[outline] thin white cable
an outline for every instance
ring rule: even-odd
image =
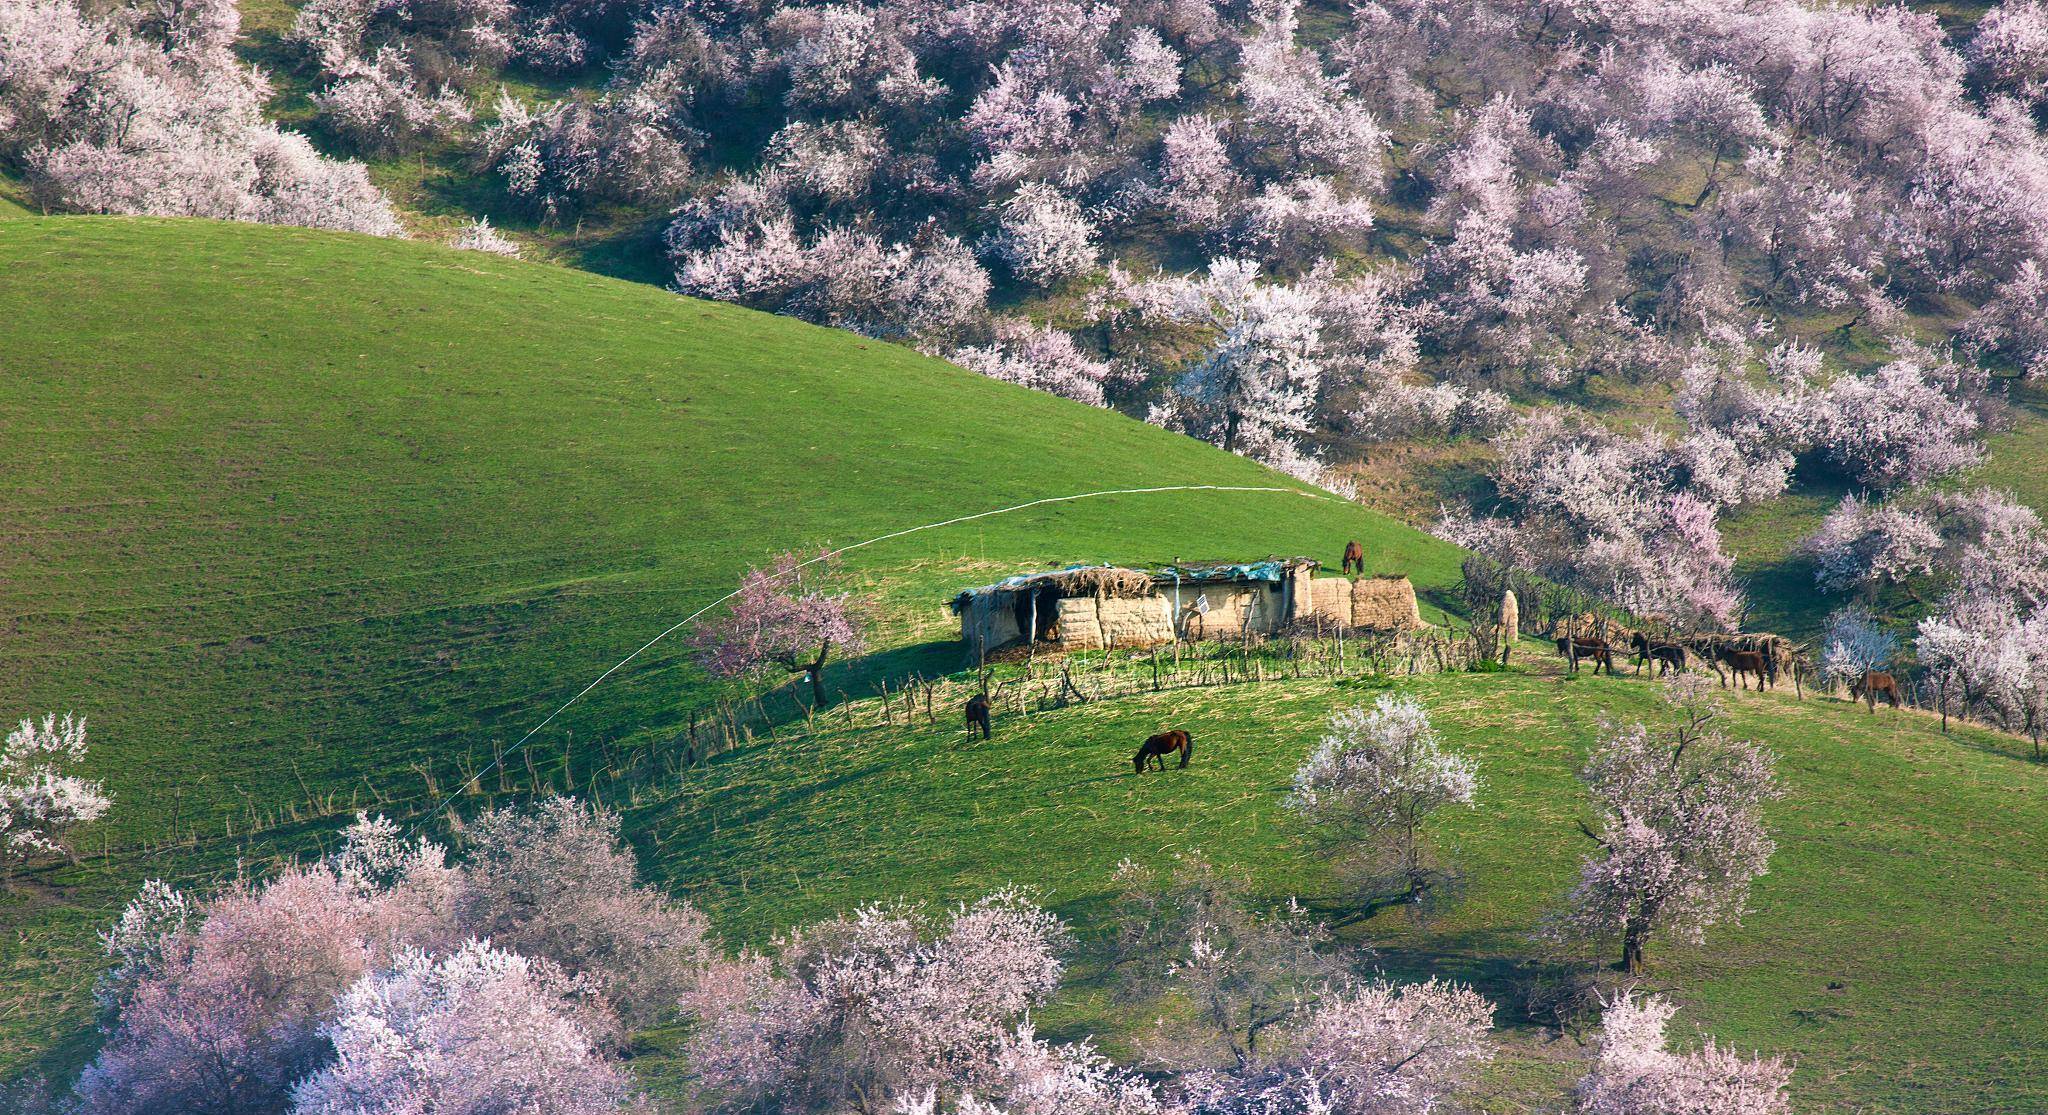
[[[1046,505],[1117,495],[1137,495],[1193,491],[1290,493],[1312,499],[1340,502],[1336,497],[1293,487],[1210,485],[1206,484],[1103,490],[1053,497],[1046,497],[1006,507],[974,513],[899,530],[818,554],[790,568],[792,573],[814,563],[829,560],[853,550],[916,533]],[[673,624],[607,669],[526,733],[516,743],[463,783],[458,794],[480,783],[481,779],[499,766],[505,758],[521,750],[531,738],[613,674],[681,628],[740,593],[737,588]]]

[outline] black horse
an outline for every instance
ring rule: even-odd
[[[971,735],[973,728],[978,725],[984,739],[991,739],[991,702],[988,693],[980,693],[968,699],[964,711],[965,722]]]
[[[1685,669],[1687,663],[1685,649],[1678,644],[1653,642],[1639,632],[1632,637],[1632,645],[1637,657],[1636,669],[1639,674],[1644,665],[1652,661],[1656,663],[1658,676],[1671,672],[1677,672]]]
[[[1144,773],[1149,763],[1156,763],[1159,770],[1163,772],[1165,768],[1164,756],[1176,752],[1180,754],[1179,769],[1186,769],[1192,757],[1192,738],[1186,731],[1176,729],[1149,736],[1134,756],[1134,773]]]

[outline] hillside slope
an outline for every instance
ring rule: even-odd
[[[96,927],[143,873],[223,872],[301,841],[359,800],[426,801],[669,623],[729,590],[742,570],[781,549],[837,543],[1047,496],[1181,483],[1300,486],[1200,443],[840,332],[552,267],[368,238],[199,221],[15,218],[0,223],[0,477],[0,716],[71,708],[92,717],[95,768],[119,803],[92,835],[90,864],[0,898],[0,925],[37,932],[0,938],[0,979],[47,996],[35,1006],[0,1012],[8,1065],[84,1036]],[[1311,552],[1333,562],[1347,537],[1363,539],[1373,567],[1411,572],[1427,593],[1456,579],[1456,551],[1356,507],[1294,494],[1197,492],[1108,498],[1034,509],[858,551],[849,567],[928,634],[891,627],[876,669],[956,669],[961,661],[939,622],[942,596],[1007,569],[1058,562]],[[535,741],[553,754],[673,729],[704,699],[674,642],[623,670]],[[246,840],[252,824],[277,825],[285,808],[306,826]],[[859,692],[863,679],[835,671],[827,683]]]
[[[1574,824],[1588,813],[1575,776],[1606,715],[1658,723],[1665,714],[1652,683],[1632,678],[1556,678],[1556,661],[1524,657],[1517,672],[1398,679],[1391,689],[1420,699],[1450,743],[1481,763],[1480,808],[1447,818],[1448,847],[1466,878],[1458,901],[1441,919],[1417,925],[1397,910],[1357,922],[1307,830],[1280,805],[1293,770],[1312,749],[1333,708],[1372,701],[1376,691],[1315,681],[1170,693],[1008,719],[993,742],[962,744],[952,726],[843,730],[801,750],[764,748],[712,764],[699,778],[630,812],[630,822],[662,851],[656,875],[711,911],[717,923],[754,938],[859,903],[901,894],[963,900],[1010,881],[1038,887],[1095,941],[1119,859],[1162,865],[1187,848],[1252,869],[1271,896],[1299,895],[1399,977],[1468,979],[1499,1005],[1504,1049],[1480,1108],[1494,1112],[1556,1111],[1587,1051],[1522,1019],[1516,964],[1542,955],[1541,921],[1571,887],[1587,843]],[[1971,730],[1944,737],[1930,718],[1783,694],[1728,696],[1730,729],[1773,748],[1787,796],[1766,813],[1779,848],[1742,924],[1714,929],[1703,947],[1660,945],[1645,982],[1684,1003],[1678,1033],[1704,1029],[1726,1045],[1796,1056],[1799,1111],[2034,1111],[2048,1104],[2048,1051],[2036,1024],[2048,963],[2048,769],[2024,761],[2024,743]],[[1084,979],[1043,1022],[1069,1038],[1093,1034],[1121,1054],[1149,1028]],[[1187,728],[1201,744],[1190,769],[1139,779],[1128,772],[1129,746],[1164,722]]]
[[[358,802],[413,815],[653,633],[727,590],[740,570],[781,548],[848,543],[905,527],[1074,491],[1199,483],[1294,487],[1253,464],[1119,417],[986,380],[889,345],[583,274],[408,244],[252,226],[72,218],[0,220],[0,476],[0,715],[73,708],[93,717],[95,769],[119,800],[75,867],[45,868],[0,902],[0,1080],[26,1070],[64,1079],[90,1051],[94,931],[146,875],[200,882],[315,847]],[[799,746],[753,745],[618,800],[649,875],[703,906],[739,941],[854,903],[903,895],[953,900],[1009,880],[1033,886],[1081,929],[1077,983],[1040,1021],[1062,1037],[1098,1033],[1119,1054],[1143,1026],[1091,980],[1107,873],[1126,855],[1159,862],[1188,847],[1252,868],[1268,895],[1299,894],[1342,919],[1326,867],[1277,803],[1330,709],[1371,699],[1371,686],[1300,681],[1144,696],[1004,720],[994,744],[962,746],[950,726],[838,728],[829,717]],[[2048,1102],[2035,1006],[2048,979],[2047,768],[2025,762],[2017,741],[1832,703],[1732,696],[1736,728],[1777,750],[1791,792],[1769,818],[1782,848],[1746,925],[1717,931],[1704,949],[1660,948],[1651,978],[1726,1043],[1797,1055],[1802,1104],[1845,1111],[2032,1110]],[[1553,661],[1523,658],[1514,673],[1400,680],[1485,767],[1483,807],[1452,822],[1465,899],[1432,925],[1387,914],[1343,926],[1397,974],[1467,978],[1503,1005],[1505,1053],[1479,1102],[1489,1112],[1554,1110],[1586,1052],[1519,1019],[1512,973],[1582,850],[1575,768],[1603,713],[1654,715],[1653,688],[1630,678],[1559,680]],[[846,583],[870,601],[881,631],[873,654],[827,679],[856,699],[880,678],[961,665],[941,598],[1012,568],[1058,562],[1306,552],[1331,559],[1346,537],[1363,540],[1372,569],[1408,572],[1437,599],[1457,580],[1457,551],[1367,511],[1297,494],[1197,492],[1109,497],[1032,509],[899,539],[851,555]],[[503,786],[583,781],[621,744],[666,741],[713,693],[668,643],[621,671],[538,737]],[[1130,740],[1164,720],[1189,725],[1203,742],[1195,767],[1140,781],[1128,774]],[[670,1035],[652,1034],[634,1068],[661,1087]]]

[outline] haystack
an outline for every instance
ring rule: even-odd
[[[1066,597],[1058,600],[1058,616],[1056,629],[1056,644],[1060,649],[1069,651],[1101,649],[1105,645],[1097,611],[1097,601],[1091,597]]]
[[[1385,575],[1360,578],[1353,582],[1351,590],[1351,622],[1354,627],[1378,631],[1397,631],[1414,629],[1423,626],[1413,585],[1405,575]]]
[[[1096,602],[1097,625],[1104,645],[1108,647],[1148,647],[1171,641],[1174,637],[1170,602],[1162,597],[1154,596],[1147,598],[1110,598]]]
[[[1091,596],[1097,599],[1133,599],[1154,595],[1153,579],[1143,571],[1125,568],[1099,566],[1073,569],[1042,575],[1032,580],[1033,585],[1047,585],[1055,588],[1065,597]]]

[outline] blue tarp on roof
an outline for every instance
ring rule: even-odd
[[[1170,580],[1177,576],[1182,581],[1213,581],[1217,580],[1279,582],[1285,579],[1290,561],[1286,559],[1269,559],[1265,561],[1196,566],[1168,566],[1153,574],[1157,579]]]

